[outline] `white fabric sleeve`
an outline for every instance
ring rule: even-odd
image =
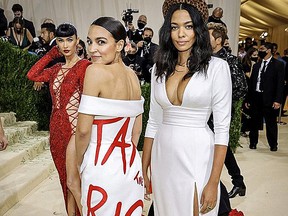
[[[212,101],[212,108],[214,125],[215,139],[215,144],[222,145],[228,145],[229,139],[229,132],[231,116],[232,100],[232,88],[230,70],[228,65],[226,61],[219,61],[212,70],[215,70],[213,74]]]
[[[154,138],[156,134],[156,133],[160,123],[161,125],[163,118],[163,110],[159,103],[156,101],[155,94],[155,86],[157,83],[155,73],[156,69],[156,65],[154,65],[151,74],[151,85],[150,100],[150,104],[149,117],[145,133],[145,137]]]
[[[121,100],[102,98],[86,95],[83,94],[81,98],[81,99],[78,111],[80,113],[91,115],[113,116],[116,117],[127,117],[136,116],[142,113],[143,113],[144,109],[143,106],[144,102],[144,98],[142,97],[141,96],[141,100]]]

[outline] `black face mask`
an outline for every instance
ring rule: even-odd
[[[151,42],[152,38],[148,37],[145,37],[143,40],[147,43],[149,44]]]
[[[132,60],[133,59],[135,58],[136,54],[127,54],[127,57]]]
[[[257,62],[258,58],[259,57],[251,57],[251,59],[250,57],[251,61]]]
[[[220,20],[220,17],[215,17],[213,14],[212,17],[216,20]]]
[[[20,29],[16,29],[16,33],[19,34],[21,34],[22,30]]]
[[[143,22],[138,22],[137,25],[139,29],[143,29],[144,28],[146,24],[142,23]]]
[[[264,58],[267,54],[267,52],[265,51],[258,51],[258,55],[261,59],[265,59]]]
[[[85,50],[81,49],[79,50],[78,51],[78,56],[80,56],[85,52],[83,51]]]

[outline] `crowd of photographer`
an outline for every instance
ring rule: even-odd
[[[34,54],[40,57],[44,56],[52,47],[56,45],[55,36],[55,32],[56,26],[51,19],[45,19],[41,25],[41,32],[39,36],[36,36],[33,22],[26,20],[23,16],[23,7],[19,4],[15,4],[11,7],[15,18],[8,24],[7,20],[4,14],[4,10],[0,8],[0,34],[1,40],[8,41],[14,45],[24,50],[28,50],[30,54]],[[150,83],[150,75],[154,61],[154,55],[158,48],[158,45],[152,42],[154,32],[151,28],[147,27],[147,18],[144,14],[139,16],[137,22],[137,28],[134,27],[132,13],[138,13],[138,10],[127,9],[123,13],[122,19],[125,24],[127,35],[127,44],[125,50],[125,55],[124,59],[125,64],[133,69],[137,75],[142,85],[145,81]],[[80,41],[77,51],[79,56],[82,58],[89,59],[89,57],[86,50],[84,41]],[[34,86],[38,91],[41,87],[40,83],[38,86]]]
[[[137,30],[133,24],[133,18],[132,13],[138,13],[138,10],[133,10],[129,9],[126,11],[124,11],[122,19],[125,24],[127,35],[127,40],[126,55],[123,60],[126,65],[131,67],[134,70],[142,84],[146,82],[150,83],[151,72],[154,62],[154,56],[158,48],[158,45],[152,42],[152,40],[154,33],[152,28],[146,27],[147,23],[147,18],[144,14],[139,16],[137,22]]]

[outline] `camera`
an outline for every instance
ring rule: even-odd
[[[6,36],[1,36],[0,39],[4,42],[11,42],[11,41],[10,37]]]
[[[134,71],[135,71],[135,73],[140,75],[142,71],[142,70],[141,66],[137,63],[132,63],[128,66]]]
[[[140,11],[137,9],[126,9],[128,10],[124,10],[122,14],[122,20],[126,23],[132,23],[133,19],[132,13],[137,13]]]
[[[136,63],[135,63],[132,69],[138,73],[141,73],[142,71],[142,69],[140,65]]]
[[[28,50],[29,51],[36,54],[36,55],[41,57],[45,55],[47,51],[47,50],[44,45],[42,41],[42,39],[40,36],[38,37],[33,38],[33,41],[31,45]]]

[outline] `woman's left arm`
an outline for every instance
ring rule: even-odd
[[[93,120],[94,120],[94,116],[80,113],[79,112],[78,116],[76,133],[75,137],[77,162],[78,171],[82,163],[84,156],[85,153],[89,143],[91,135]]]
[[[217,67],[213,69],[215,73],[209,75],[213,76],[212,99],[212,108],[214,125],[215,139],[213,162],[211,173],[208,181],[202,193],[201,200],[200,199],[201,207],[200,213],[206,213],[212,209],[216,206],[217,199],[218,187],[220,181],[220,177],[224,163],[226,155],[227,147],[229,140],[229,132],[231,116],[232,100],[232,88],[230,72],[227,62],[221,61]]]
[[[83,100],[83,96],[82,97],[79,108],[77,124],[75,138],[75,147],[76,149],[77,165],[79,169],[81,165],[84,157],[85,153],[90,141],[92,128],[94,117],[94,115],[90,114],[85,114],[85,113],[81,111],[81,105],[86,104]],[[97,83],[97,79],[95,79],[95,71],[96,69],[92,66],[94,65],[91,65],[87,67],[84,80],[83,91],[83,95],[85,95],[94,96],[98,97],[99,95],[99,83]]]

